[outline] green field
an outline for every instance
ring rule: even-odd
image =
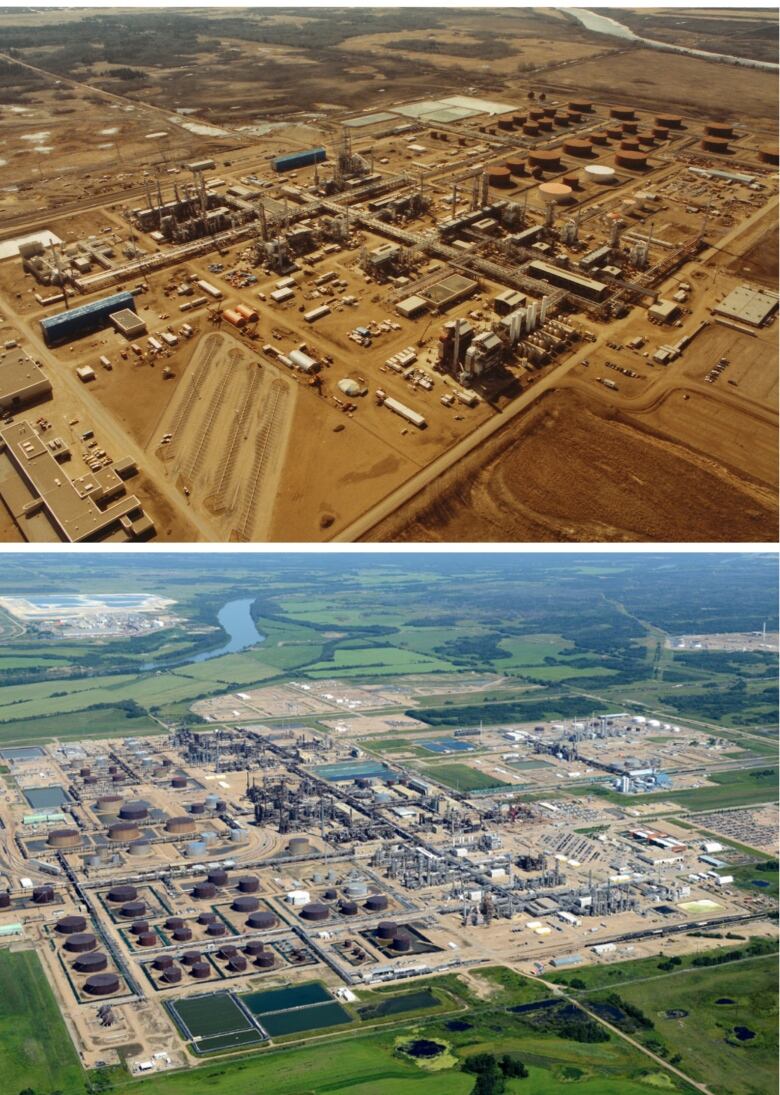
[[[700,811],[776,801],[779,793],[778,780],[779,770],[776,765],[760,769],[743,769],[711,774],[708,778],[715,786],[678,790],[665,790],[652,794],[624,795],[607,788],[595,786],[584,786],[570,789],[569,793],[579,796],[597,795],[624,806],[655,801],[662,802],[673,802],[690,811]]]
[[[31,1088],[41,1094],[61,1090],[66,1095],[81,1095],[85,1090],[85,1077],[69,1035],[36,954],[31,951],[14,952],[0,951],[0,1089],[4,1095],[15,1095],[24,1088]]]
[[[509,786],[504,781],[463,764],[453,763],[440,763],[420,766],[419,770],[424,777],[430,777],[455,790],[466,792],[485,790],[489,788]]]
[[[147,716],[129,717],[123,708],[109,707],[93,711],[77,711],[66,714],[12,721],[0,723],[0,745],[42,743],[57,738],[64,740],[97,737],[135,736],[162,733],[162,728],[155,720]]]
[[[334,653],[332,662],[319,662],[306,668],[306,676],[317,678],[342,677],[361,675],[368,677],[390,675],[401,675],[442,671],[452,672],[454,668],[450,662],[409,650],[402,650],[396,647],[378,647],[338,648]]]
[[[777,1090],[777,960],[770,957],[729,966],[693,970],[621,989],[619,994],[623,1000],[640,1008],[653,1021],[655,1030],[642,1034],[642,1040],[658,1039],[681,1058],[679,1067],[693,1078],[705,1083],[718,1095],[766,1095]],[[755,1038],[740,1042],[733,1034],[735,1026],[744,1026],[755,1033]],[[666,1018],[668,1009],[688,1011],[682,1018]],[[732,999],[734,1004],[716,1005],[716,999]]]
[[[733,867],[728,866],[728,872],[732,874],[736,887],[755,893],[760,893],[777,899],[779,895],[779,881],[778,862],[774,861],[773,869],[764,869],[758,870],[756,864]],[[765,887],[754,885],[754,881],[761,881],[769,884]],[[761,861],[762,865],[772,861]]]

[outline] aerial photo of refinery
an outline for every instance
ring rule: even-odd
[[[777,10],[735,6],[731,9],[622,9],[612,17],[578,8],[404,9],[3,9],[0,27],[0,540],[38,543],[100,541],[773,541],[777,540]]]
[[[381,1095],[545,1095],[574,1087],[587,1095],[650,1095],[654,1092],[768,1095],[777,1089],[777,566],[772,554],[582,554],[523,554],[78,554],[5,553],[0,588],[0,1070],[3,1095],[94,1095],[97,1091],[151,1095],[347,1093]]]

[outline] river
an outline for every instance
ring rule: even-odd
[[[673,52],[716,61],[771,71],[778,71],[777,63],[766,62],[738,56],[717,53],[675,45],[671,43],[645,38],[636,34],[628,27],[611,18],[583,8],[571,8],[566,9],[571,16],[591,31]]]
[[[152,672],[202,662],[228,654],[236,653],[265,641],[265,636],[257,630],[251,615],[251,608],[255,598],[234,600],[226,603],[218,612],[217,621],[229,637],[227,642],[218,648],[212,649],[190,656],[150,663],[141,667],[141,672]]]

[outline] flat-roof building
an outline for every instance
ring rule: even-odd
[[[778,294],[768,289],[754,287],[746,284],[742,284],[734,289],[721,303],[714,305],[713,313],[753,326],[761,326],[767,322],[778,308]]]
[[[538,278],[574,294],[595,301],[602,301],[608,293],[608,287],[602,283],[560,268],[541,261],[534,261],[529,264],[527,271],[530,276]]]
[[[130,308],[124,308],[112,313],[109,317],[110,322],[119,333],[129,340],[145,335],[147,331],[147,326],[144,320],[139,317],[135,311]]]
[[[128,309],[135,312],[135,299],[131,292],[123,291],[94,302],[84,304],[43,319],[40,323],[46,345],[55,345],[65,343],[92,333],[107,326],[112,314]]]
[[[19,351],[18,355],[11,360],[0,363],[0,411],[4,412],[13,411],[50,397],[52,389],[51,383],[37,364],[23,352]]]

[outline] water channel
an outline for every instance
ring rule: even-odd
[[[638,35],[628,27],[614,19],[583,8],[568,8],[570,15],[591,31],[673,52],[700,58],[772,71],[778,71],[778,65],[774,63],[680,46],[670,43],[647,38]]]
[[[266,636],[258,631],[251,614],[251,608],[255,598],[231,600],[223,605],[217,616],[218,622],[228,636],[228,641],[220,647],[203,651],[194,655],[149,663],[141,667],[141,672],[152,672],[202,662],[228,654],[237,653],[265,641]]]

